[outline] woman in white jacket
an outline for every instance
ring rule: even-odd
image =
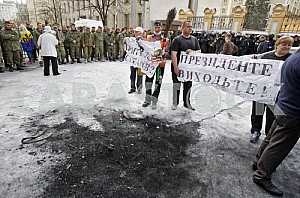
[[[39,37],[38,42],[38,46],[40,50],[41,57],[43,58],[44,64],[44,76],[49,76],[50,74],[49,68],[50,64],[50,60],[51,62],[53,75],[59,75],[58,69],[57,56],[56,45],[58,45],[58,41],[52,31],[50,26],[45,26],[44,31],[44,33]]]

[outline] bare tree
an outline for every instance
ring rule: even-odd
[[[46,23],[47,22],[52,21],[57,24],[60,22],[62,26],[62,13],[61,2],[58,0],[44,0],[39,6],[37,11],[39,15],[42,15]]]

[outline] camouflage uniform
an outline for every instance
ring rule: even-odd
[[[94,35],[95,52],[95,58],[98,58],[99,61],[103,61],[104,57],[104,33],[102,32],[96,32]]]
[[[0,31],[0,73],[4,72],[5,70],[3,59],[2,49],[1,44],[2,42],[1,33]],[[1,28],[0,30],[1,31]]]
[[[78,63],[79,61],[80,63],[80,47],[81,37],[81,33],[76,30],[72,30],[69,37],[71,42],[70,44],[71,52],[71,56],[72,62],[73,64],[76,57]]]
[[[107,30],[104,30],[103,34],[104,42],[103,41],[104,49],[104,56],[107,60],[108,59],[107,52],[108,44],[107,40],[108,38],[108,34]]]
[[[88,31],[89,32],[84,32],[81,38],[81,41],[83,48],[85,61],[87,62],[91,62],[91,57],[93,45],[94,45],[92,33]]]
[[[119,33],[118,34],[116,38],[116,43],[117,47],[115,48],[117,48],[116,53],[117,58],[121,58],[120,59],[123,57],[124,53],[124,41],[125,35],[121,32]]]
[[[91,61],[93,61],[95,57],[95,39],[94,41],[95,37],[95,34],[96,32],[94,28],[92,28],[91,34],[93,42],[93,45],[91,55]]]
[[[13,71],[13,65],[15,64],[18,70],[19,68],[20,70],[21,60],[21,55],[20,57],[21,51],[21,46],[19,40],[19,36],[17,32],[13,30],[9,30],[5,29],[2,33],[2,44],[3,56],[5,63],[10,70],[11,71]]]
[[[66,55],[64,45],[65,38],[64,34],[60,31],[58,31],[57,30],[56,35],[58,41],[58,45],[56,46],[57,52],[57,56],[59,64],[64,64],[65,62],[65,57]]]
[[[111,61],[115,61],[116,57],[116,36],[114,32],[112,33],[108,33],[107,36],[106,40],[107,42],[107,47],[108,59]]]
[[[68,31],[64,32],[63,33],[65,38],[64,43],[65,52],[66,56],[65,57],[68,64],[69,62],[69,56],[71,56],[71,43],[70,32],[66,32]]]

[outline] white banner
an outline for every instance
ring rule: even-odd
[[[248,56],[240,57],[216,54],[204,54],[196,52],[189,55],[182,52],[179,65],[180,74],[178,78],[182,81],[192,81],[215,87],[222,90],[242,97],[246,99],[268,104],[274,104],[276,98],[280,87],[280,74],[283,61],[263,59],[253,59]]]
[[[159,49],[160,49],[160,42],[150,42],[141,40],[137,40],[135,37],[125,38],[125,48],[126,54],[125,61],[129,62],[132,66],[136,67],[141,68],[142,72],[146,74],[150,79],[154,75],[159,62],[154,60],[154,52]]]

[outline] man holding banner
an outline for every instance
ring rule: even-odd
[[[128,93],[131,94],[136,92],[137,89],[138,93],[140,95],[142,88],[143,75],[140,68],[134,66],[130,66],[131,73],[130,76],[131,84],[131,88]],[[137,43],[143,39],[143,32],[144,32],[143,28],[140,27],[136,27],[134,30],[135,38]]]
[[[147,40],[151,42],[160,41],[161,43],[161,52],[160,56],[164,59],[159,63],[159,65],[156,69],[155,75],[151,78],[147,76],[145,81],[146,93],[145,101],[142,106],[144,107],[148,107],[152,102],[152,109],[156,109],[157,105],[158,98],[160,93],[160,90],[162,83],[166,61],[164,57],[164,52],[166,48],[167,45],[163,46],[162,43],[164,37],[161,31],[161,23],[159,22],[155,22],[155,29],[153,34],[148,36]],[[153,94],[152,92],[152,88],[154,77],[155,79],[155,88]]]
[[[181,28],[182,30],[182,34],[174,39],[171,45],[171,54],[172,62],[171,66],[173,85],[173,103],[172,110],[176,110],[179,103],[179,99],[181,83],[178,79],[179,74],[179,70],[178,65],[180,61],[180,57],[182,52],[186,52],[189,53],[193,51],[197,51],[200,50],[200,46],[198,41],[195,37],[191,36],[192,30],[192,26],[190,21],[184,21]],[[183,97],[184,107],[191,110],[196,110],[191,106],[190,101],[190,96],[192,84],[192,81],[186,81],[184,82],[183,83]]]

